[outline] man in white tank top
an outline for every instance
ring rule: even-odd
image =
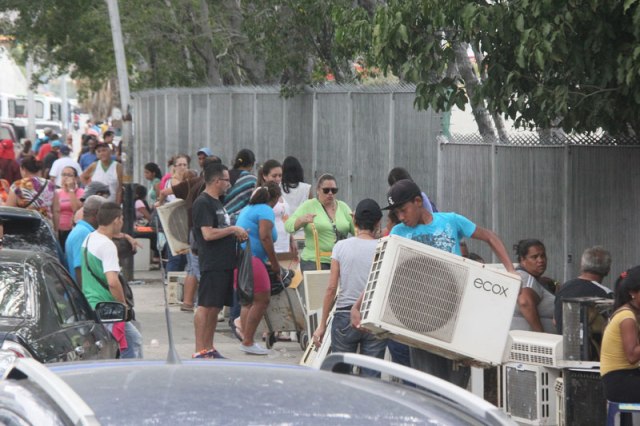
[[[84,172],[81,176],[82,182],[86,185],[92,181],[102,182],[109,187],[110,194],[108,200],[121,204],[122,202],[122,180],[123,172],[122,165],[113,159],[111,150],[108,144],[104,143],[100,143],[96,145],[97,161],[91,164]]]

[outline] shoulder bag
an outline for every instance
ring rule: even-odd
[[[132,290],[128,282],[122,273],[118,273],[118,278],[122,287],[124,295],[128,310],[127,315],[126,321],[130,321],[135,319],[135,314],[133,309],[134,305],[134,298]],[[108,284],[105,279],[98,276],[92,269],[88,261],[88,254],[87,256],[89,241],[91,237],[89,236],[87,240],[87,244],[84,250],[84,259],[88,270],[93,277],[105,289],[110,292]]]

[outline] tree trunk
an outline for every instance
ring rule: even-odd
[[[460,74],[464,82],[472,109],[479,131],[485,142],[492,143],[497,140],[497,136],[490,114],[486,108],[484,100],[474,100],[474,96],[480,82],[473,68],[468,56],[467,51],[468,43],[454,42],[453,45],[457,63]]]
[[[195,35],[200,35],[199,42],[195,39],[193,44],[194,50],[203,60],[206,68],[206,77],[208,85],[213,86],[220,86],[223,84],[219,68],[219,64],[214,49],[214,40],[213,31],[210,24],[209,13],[209,8],[207,0],[199,0],[199,10],[195,11],[191,10],[191,5],[186,6],[190,9],[192,18],[194,22],[194,31],[200,33]]]

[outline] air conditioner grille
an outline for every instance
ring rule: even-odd
[[[538,390],[537,381],[537,375],[535,371],[522,371],[515,368],[507,368],[507,375],[508,411],[512,416],[524,419],[533,420],[538,420],[537,394]]]
[[[509,361],[530,364],[535,364],[547,366],[556,366],[556,356],[554,347],[527,343],[513,342],[509,356]]]
[[[448,342],[452,341],[454,331],[467,281],[468,271],[467,267],[427,256],[410,248],[402,247],[398,252],[395,265],[395,269],[389,291],[388,305],[389,309],[385,309],[382,317],[384,321],[433,338]]]

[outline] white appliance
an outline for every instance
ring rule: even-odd
[[[517,330],[513,330],[509,332],[509,353],[507,359],[510,362],[538,365],[557,368],[561,367],[563,359],[563,336],[552,334],[536,332]]]
[[[561,370],[537,365],[530,365],[519,363],[505,363],[503,367],[503,386],[505,398],[504,409],[517,423],[528,425],[556,425],[557,417],[556,381],[560,375]]]
[[[190,249],[189,241],[188,210],[184,200],[179,199],[157,208],[158,215],[171,252],[174,256],[185,253]]]
[[[362,326],[376,334],[385,335],[414,346],[457,360],[472,359],[486,364],[497,365],[503,361],[510,326],[520,286],[520,276],[491,268],[484,265],[402,237],[391,236],[380,240],[376,250],[361,309]]]
[[[557,378],[555,382],[556,404],[556,424],[559,426],[565,426],[565,413],[564,408],[565,400],[564,383],[563,378]]]

